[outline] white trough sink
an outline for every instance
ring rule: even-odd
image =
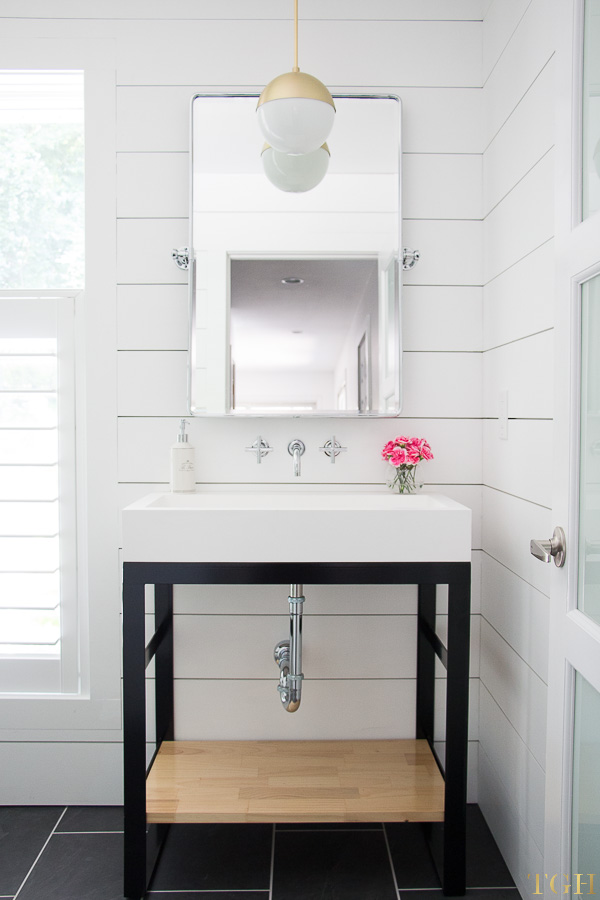
[[[134,562],[384,562],[471,561],[471,510],[442,494],[426,493],[405,496],[388,492],[261,491],[222,492],[152,493],[123,510],[123,560]]]

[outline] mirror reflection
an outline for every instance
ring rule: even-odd
[[[299,192],[278,189],[263,173],[262,140],[256,122],[256,95],[200,95],[192,101],[192,322],[190,340],[190,407],[195,415],[393,415],[399,411],[401,373],[398,258],[400,244],[399,169],[400,112],[397,97],[334,96],[337,110],[335,129],[328,141],[331,156],[327,174],[315,189]]]

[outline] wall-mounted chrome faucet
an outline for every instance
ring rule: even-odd
[[[288,453],[293,456],[293,468],[295,477],[299,477],[301,473],[300,457],[305,453],[305,444],[299,439],[293,439],[288,445]]]
[[[296,712],[300,705],[302,681],[304,677],[302,670],[302,606],[305,600],[302,584],[291,584],[289,597],[290,621],[290,634],[289,639],[279,642],[274,649],[274,658],[280,670],[278,689],[283,707],[289,712]]]

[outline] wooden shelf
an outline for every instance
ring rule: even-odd
[[[444,782],[426,740],[369,740],[365,741],[248,741],[163,742],[147,780],[147,820],[153,823],[265,822],[303,822],[444,821]]]

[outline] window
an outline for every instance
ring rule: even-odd
[[[84,288],[84,154],[83,73],[79,71],[12,71],[0,70],[0,246],[0,289],[17,290],[24,289],[45,290]]]
[[[0,71],[0,297],[0,692],[68,693],[78,691],[76,495],[75,440],[75,301],[84,279],[84,201],[83,72],[57,70]]]

